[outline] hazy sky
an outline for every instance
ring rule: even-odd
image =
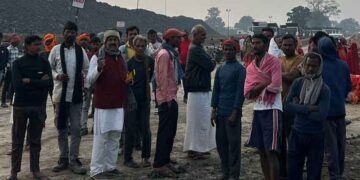
[[[207,14],[207,9],[214,7],[219,7],[221,11],[221,15],[226,25],[227,23],[227,14],[226,9],[231,9],[230,16],[230,26],[233,26],[243,15],[250,15],[255,18],[256,21],[269,21],[269,16],[272,16],[272,22],[276,22],[282,24],[286,22],[287,18],[286,13],[290,11],[294,7],[301,5],[306,6],[305,0],[139,0],[139,8],[151,10],[159,14],[165,14],[165,1],[166,3],[166,15],[171,16],[176,16],[183,15],[199,19],[204,19]],[[338,0],[342,13],[337,17],[332,19],[340,20],[351,17],[359,21],[360,21],[360,14],[358,10],[360,7],[360,0]],[[136,9],[137,0],[97,0],[99,1],[106,2],[112,5],[116,5],[125,8],[132,9]]]

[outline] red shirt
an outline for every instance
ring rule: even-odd
[[[186,65],[187,55],[188,55],[189,47],[191,43],[192,42],[188,39],[189,40],[185,40],[181,41],[179,48],[180,58],[180,64],[182,65]]]

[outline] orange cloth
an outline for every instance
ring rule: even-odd
[[[358,52],[358,48],[356,43],[352,43],[349,50],[347,54],[347,63],[349,66],[350,74],[359,75],[360,75],[359,59]]]
[[[90,41],[90,35],[87,33],[82,33],[84,34],[80,34],[77,38],[76,41],[78,45],[81,40],[85,40]]]
[[[347,62],[347,48],[343,46],[341,46],[338,50],[338,54],[339,58]]]
[[[56,36],[53,34],[50,33],[46,34],[43,38],[43,43],[45,50],[45,52],[50,52],[54,46],[58,44],[58,42]],[[46,42],[50,41],[51,39],[51,43],[47,45]]]

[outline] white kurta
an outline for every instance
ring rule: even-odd
[[[184,142],[184,146],[183,150],[185,151],[207,152],[215,148],[216,148],[215,132],[215,128],[211,124],[210,120],[211,116],[211,92],[188,92],[187,111],[187,117],[185,137]]]
[[[90,168],[90,176],[92,177],[100,173],[113,170],[117,167],[116,163],[118,158],[119,142],[124,122],[124,108],[104,109],[95,108],[94,119],[94,136],[93,143],[92,156]],[[94,84],[101,73],[97,71],[97,57],[93,56],[90,62],[89,72],[87,76],[87,83]]]

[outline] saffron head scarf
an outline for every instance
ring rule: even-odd
[[[50,52],[54,46],[58,44],[58,42],[57,37],[53,34],[50,33],[46,34],[43,38],[43,43],[45,50],[45,52]]]

